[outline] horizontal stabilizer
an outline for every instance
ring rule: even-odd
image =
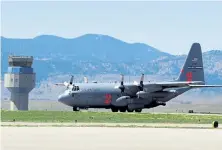
[[[222,87],[222,85],[188,85],[193,88],[198,88],[211,87]]]

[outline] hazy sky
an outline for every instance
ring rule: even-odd
[[[201,43],[203,51],[206,51],[212,49],[222,49],[222,2],[69,2],[57,2],[2,2],[1,23],[1,35],[10,38],[31,38],[43,34],[47,34],[70,38],[89,33],[93,33],[109,35],[127,42],[141,42],[155,47],[160,50],[174,54],[186,54],[193,42],[197,42]]]

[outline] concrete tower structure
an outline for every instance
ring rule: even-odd
[[[5,74],[4,79],[4,85],[11,93],[11,110],[28,110],[28,95],[31,90],[35,87],[35,74],[32,67],[33,59],[33,57],[31,56],[9,56],[8,59],[9,66],[8,68],[8,72]]]

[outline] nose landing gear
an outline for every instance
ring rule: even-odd
[[[79,111],[80,110],[79,107],[73,107],[73,111]]]

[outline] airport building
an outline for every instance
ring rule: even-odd
[[[10,103],[11,110],[28,110],[28,98],[29,93],[35,86],[35,81],[36,75],[33,70],[32,65],[33,61],[33,57],[31,56],[10,56],[8,57],[8,61],[9,67],[8,65],[8,70],[4,77],[4,85],[11,93],[11,99],[10,97],[11,105]]]

